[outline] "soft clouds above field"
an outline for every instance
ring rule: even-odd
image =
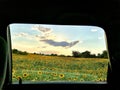
[[[89,26],[72,26],[70,27],[66,25],[60,26],[62,25],[47,25],[39,24],[41,25],[27,24],[11,24],[10,27],[11,31],[12,47],[12,48],[16,48],[22,50],[22,51],[35,52],[48,54],[55,53],[53,54],[58,54],[71,55],[73,50],[79,51],[82,52],[86,50],[88,50],[95,54],[100,53],[104,50],[106,49],[104,37],[104,32],[101,28],[97,27]]]
[[[39,38],[41,42],[45,42],[47,44],[57,47],[57,46],[66,47],[71,47],[80,42],[78,40],[76,41],[69,42],[64,40],[64,39],[60,41],[58,40],[57,35],[56,37],[54,33],[53,33],[51,28],[49,28],[43,27],[39,25],[35,25],[31,28],[34,30],[38,30],[44,35],[40,36],[35,36]],[[62,37],[61,36],[61,38],[62,38]]]

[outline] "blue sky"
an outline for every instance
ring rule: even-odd
[[[62,55],[60,54],[68,55],[72,55],[72,51],[76,51],[83,52],[87,50],[94,54],[102,53],[103,50],[106,50],[105,33],[103,29],[99,27],[95,26],[83,26],[71,25],[73,26],[65,25],[58,25],[40,24],[11,24],[10,27],[11,34],[12,48],[15,48],[22,51],[26,51],[32,53],[34,52],[39,53],[50,54],[52,53]]]

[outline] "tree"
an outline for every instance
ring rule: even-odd
[[[86,52],[82,52],[81,55],[81,56],[85,58],[89,58],[91,56],[91,52],[89,51],[84,51]]]
[[[51,56],[57,56],[57,54],[51,54]]]
[[[101,54],[99,53],[98,52],[97,58],[101,58]]]
[[[80,52],[78,51],[72,51],[73,58],[74,57],[80,57]]]
[[[13,53],[18,54],[19,51],[17,49],[13,49],[12,52]]]
[[[73,57],[77,57],[86,58],[108,58],[108,53],[105,49],[102,53],[103,54],[98,53],[97,57],[95,54],[91,54],[91,52],[89,51],[85,51],[80,53],[79,51],[72,51],[72,53]]]
[[[95,54],[91,54],[90,57],[91,58],[96,58],[96,55]]]
[[[64,57],[65,57],[65,55],[62,54],[60,55],[57,56]]]
[[[13,48],[12,53],[16,54],[25,55],[29,54],[25,51],[23,52],[16,49],[14,49]]]
[[[101,58],[108,58],[108,52],[105,50],[104,50],[101,55]]]

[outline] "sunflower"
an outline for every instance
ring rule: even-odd
[[[42,75],[42,71],[38,71],[38,74],[41,75]]]
[[[65,75],[64,74],[60,74],[59,76],[60,78],[64,78]]]
[[[19,80],[23,78],[20,76],[17,77],[18,81]]]
[[[101,82],[99,81],[103,81],[103,79],[102,78],[99,78],[95,81]]]
[[[53,76],[57,76],[57,73],[52,73]]]
[[[79,78],[76,77],[72,79],[74,80],[75,81]]]
[[[27,73],[23,73],[23,77],[27,77],[29,75]]]

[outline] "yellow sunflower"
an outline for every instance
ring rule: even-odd
[[[27,77],[29,75],[27,73],[23,73],[23,77]]]
[[[19,80],[23,78],[21,76],[17,76],[18,81]]]
[[[76,77],[72,79],[74,80],[75,81],[79,78]]]
[[[57,76],[57,73],[52,73],[53,76]]]
[[[64,74],[60,74],[59,76],[60,78],[64,78],[65,75]]]
[[[38,74],[41,75],[42,75],[42,71],[38,71]]]

